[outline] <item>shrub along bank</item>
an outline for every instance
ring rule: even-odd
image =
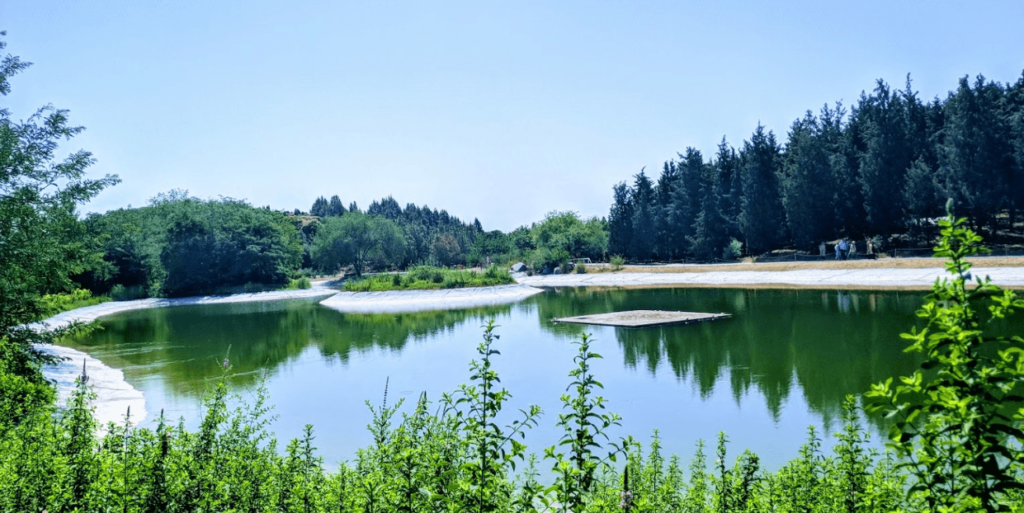
[[[483,273],[466,270],[456,270],[426,266],[413,267],[404,273],[384,274],[349,281],[345,283],[345,291],[358,292],[400,290],[428,290],[494,286],[516,283],[508,271],[493,265],[487,268]]]

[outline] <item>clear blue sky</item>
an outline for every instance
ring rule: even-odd
[[[0,30],[7,30],[8,51],[36,64],[13,81],[13,92],[4,101],[20,119],[47,102],[72,111],[72,120],[89,128],[68,149],[86,148],[98,158],[94,173],[119,173],[124,183],[103,193],[86,210],[97,211],[143,203],[158,192],[181,187],[200,197],[229,196],[272,207],[307,210],[316,196],[336,194],[363,207],[381,196],[444,208],[468,221],[478,216],[487,229],[507,229],[539,219],[549,210],[575,210],[584,215],[607,215],[613,185],[646,167],[657,174],[663,161],[692,145],[708,155],[724,135],[736,146],[761,122],[781,136],[801,113],[841,99],[849,106],[880,77],[901,88],[908,72],[924,99],[946,95],[960,76],[981,74],[1000,82],[1016,81],[1024,68],[1024,1],[699,2],[261,2],[0,0]]]

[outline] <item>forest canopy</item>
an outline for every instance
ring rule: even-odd
[[[921,100],[908,79],[905,89],[897,90],[880,79],[870,93],[864,93],[849,110],[840,103],[823,106],[816,115],[810,110],[792,123],[785,143],[760,123],[738,150],[724,139],[710,158],[691,147],[666,162],[656,179],[642,170],[629,183],[623,182],[613,187],[613,203],[609,215],[609,252],[639,260],[693,258],[704,260],[735,256],[731,248],[740,243],[748,254],[755,255],[786,247],[812,251],[821,242],[842,238],[875,238],[880,244],[892,246],[926,245],[937,233],[937,222],[947,198],[952,198],[956,209],[993,242],[1024,242],[1015,224],[1024,205],[1024,74],[1015,84],[1003,84],[978,76],[973,82],[964,76],[945,99]]]

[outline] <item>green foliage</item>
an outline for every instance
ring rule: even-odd
[[[574,212],[550,212],[542,222],[536,224],[530,229],[531,245],[535,249],[528,255],[528,262],[535,270],[552,269],[558,267],[566,267],[572,258],[585,258],[600,259],[604,254],[608,245],[607,230],[603,221],[596,218],[583,220]]]
[[[399,264],[406,249],[406,243],[402,232],[394,222],[381,217],[351,212],[340,217],[332,217],[323,221],[312,242],[311,253],[314,262],[321,270],[332,274],[337,272],[344,266],[352,266],[356,275],[361,275],[365,268],[372,267],[379,268]]]
[[[554,469],[545,488],[534,456],[527,456],[524,433],[539,423],[539,408],[526,407],[506,425],[511,394],[501,386],[495,367],[498,339],[494,322],[487,323],[477,360],[471,363],[469,383],[433,406],[424,393],[410,409],[386,401],[371,407],[371,444],[335,470],[326,470],[316,450],[312,425],[281,449],[267,429],[272,418],[262,384],[249,402],[230,399],[226,381],[232,368],[226,359],[224,378],[209,389],[197,431],[169,425],[161,412],[154,430],[134,427],[129,413],[122,424],[110,424],[100,440],[88,405],[91,395],[85,375],[62,411],[47,405],[13,424],[0,439],[0,511],[81,511],[112,510],[132,512],[253,511],[312,512],[536,512],[567,511],[584,513],[749,512],[855,512],[923,511],[930,507],[921,497],[904,495],[909,485],[907,467],[890,454],[880,455],[866,449],[867,438],[852,398],[848,400],[833,452],[824,455],[818,434],[812,429],[798,456],[776,472],[762,468],[757,456],[747,451],[730,461],[726,436],[720,433],[710,468],[701,441],[686,473],[678,457],[663,455],[657,431],[646,449],[630,439],[607,445],[607,429],[619,422],[596,393],[601,387],[590,369],[596,357],[589,336],[581,337],[564,409],[556,423],[565,430],[560,444],[545,451]],[[1024,505],[1019,495],[1006,494],[1011,507]],[[514,481],[512,476],[522,461],[528,462]],[[230,410],[228,401],[243,404]]]
[[[78,276],[76,280],[95,291],[108,291],[119,285],[118,295],[134,298],[156,295],[177,296],[208,293],[254,283],[273,288],[286,285],[291,274],[300,266],[302,259],[301,239],[293,221],[285,214],[255,207],[241,201],[226,199],[204,201],[187,195],[186,191],[172,191],[153,198],[147,207],[111,211],[101,215],[92,215],[86,221],[89,231],[104,241],[102,246],[104,267]]]
[[[852,109],[824,106],[817,115],[809,111],[792,124],[786,141],[777,141],[772,132],[759,124],[738,152],[723,140],[714,158],[705,162],[698,151],[690,147],[675,160],[666,161],[655,185],[641,173],[631,185],[616,184],[608,217],[610,252],[634,259],[716,258],[730,237],[742,241],[752,255],[786,247],[813,252],[820,242],[845,236],[857,239],[878,237],[914,247],[928,242],[939,233],[934,219],[941,214],[941,199],[953,197],[973,228],[986,230],[1000,242],[1012,242],[1020,233],[1019,221],[1024,202],[1024,77],[1012,85],[964,77],[947,97],[924,104],[913,90],[908,75],[906,88],[901,92],[879,79],[870,94],[862,94]],[[708,167],[717,175],[715,190],[700,182]],[[701,212],[716,221],[700,220]]]
[[[77,308],[99,304],[111,300],[111,297],[101,296],[93,296],[89,290],[83,289],[77,289],[69,293],[46,294],[41,299],[44,311],[43,318],[55,315],[62,312],[72,310]]]
[[[184,296],[208,293],[219,288],[243,285],[248,283],[283,286],[287,284],[290,273],[300,265],[302,252],[298,232],[285,214],[252,207],[246,203],[232,200],[206,201],[187,199],[165,205],[170,211],[165,243],[160,252],[160,261],[166,273],[162,284],[163,292],[169,296]]]
[[[58,330],[38,332],[23,325],[37,320],[75,300],[73,276],[99,265],[97,243],[78,218],[76,208],[94,197],[103,189],[119,182],[118,177],[109,175],[98,179],[87,178],[86,171],[95,162],[91,154],[85,150],[73,151],[61,158],[60,142],[72,139],[85,128],[69,124],[68,111],[48,106],[38,110],[24,121],[17,121],[8,109],[0,107],[0,438],[49,405],[54,397],[53,389],[41,374],[41,366],[56,359],[40,347],[57,339],[89,328],[76,323]],[[12,91],[9,80],[30,66],[15,56],[7,55],[0,58],[0,95],[5,97]],[[0,50],[6,47],[5,33],[0,31]],[[59,295],[71,292],[71,298]]]
[[[587,498],[594,488],[596,471],[600,468],[616,461],[616,456],[626,451],[631,440],[624,440],[619,444],[609,442],[610,450],[602,455],[602,443],[608,443],[607,429],[620,425],[620,417],[613,413],[606,413],[604,399],[594,394],[604,386],[594,378],[591,368],[592,360],[603,358],[590,349],[591,337],[584,332],[577,343],[578,353],[574,360],[576,367],[568,374],[572,380],[568,388],[575,390],[575,395],[564,394],[561,398],[565,412],[559,414],[558,426],[565,430],[559,444],[545,449],[545,458],[553,461],[552,469],[556,480],[549,490],[554,496],[556,510],[568,512],[585,511]]]
[[[507,270],[491,265],[482,273],[466,270],[456,270],[426,266],[411,267],[406,273],[381,274],[345,282],[345,291],[360,292],[397,290],[426,290],[492,286],[516,283]]]
[[[946,269],[954,277],[937,280],[917,315],[928,322],[925,328],[901,335],[911,343],[907,350],[926,356],[920,372],[876,385],[867,395],[874,401],[870,409],[883,412],[894,421],[889,433],[890,443],[914,477],[910,497],[924,501],[930,510],[1008,511],[1007,492],[1021,488],[1017,466],[1024,456],[1021,446],[1024,436],[1020,428],[1024,410],[1013,411],[1011,405],[1021,402],[1020,387],[1024,380],[1024,340],[1019,336],[1004,336],[996,329],[999,321],[1024,307],[1024,301],[1013,291],[1000,289],[987,278],[976,278],[976,286],[969,288],[971,264],[965,258],[987,252],[980,236],[965,226],[967,220],[950,215],[940,222],[942,239],[935,248],[935,256],[947,258]]]
[[[735,239],[731,239],[728,245],[723,249],[722,258],[724,260],[733,260],[740,257],[743,253],[743,244],[739,241]]]
[[[609,261],[613,271],[618,271],[622,270],[625,263],[625,259],[619,255],[613,255]]]

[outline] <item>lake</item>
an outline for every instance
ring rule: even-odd
[[[612,437],[629,434],[645,442],[657,428],[667,451],[689,460],[697,438],[712,443],[720,430],[728,433],[731,456],[751,448],[768,468],[776,468],[795,457],[810,425],[822,432],[826,449],[832,445],[845,395],[866,392],[872,383],[916,370],[921,357],[906,354],[899,334],[918,322],[914,316],[924,292],[663,288],[638,290],[552,289],[515,305],[467,310],[378,315],[343,314],[307,301],[174,307],[130,312],[103,319],[103,330],[70,344],[123,371],[127,380],[145,394],[149,418],[142,424],[150,427],[161,409],[172,419],[183,417],[187,426],[196,427],[204,391],[220,378],[225,355],[231,361],[232,388],[245,401],[264,377],[277,419],[272,425],[283,446],[308,423],[316,426],[316,444],[328,465],[352,458],[358,448],[369,445],[367,400],[380,403],[387,381],[389,403],[403,397],[408,408],[424,390],[432,400],[466,382],[485,321],[493,317],[500,326],[494,366],[512,395],[508,413],[537,403],[546,412],[525,443],[538,454],[558,439],[556,423],[576,347],[571,343],[584,329],[595,337],[594,349],[605,357],[593,366],[610,409],[623,417]],[[551,318],[634,309],[656,309],[731,313],[731,319],[694,325],[632,329],[553,324]],[[877,447],[881,422],[867,419]]]

